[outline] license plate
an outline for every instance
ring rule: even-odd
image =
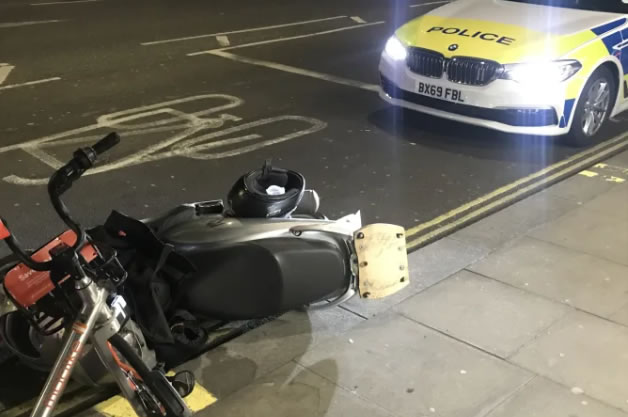
[[[419,81],[417,84],[417,93],[426,96],[446,100],[451,102],[460,103],[465,103],[463,95],[461,90],[450,88],[440,86]]]

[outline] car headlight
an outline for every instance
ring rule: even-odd
[[[582,64],[578,61],[574,60],[560,60],[558,61],[509,64],[504,65],[504,70],[500,78],[515,81],[524,84],[547,84],[560,83],[570,78],[574,75],[582,68]]]
[[[406,59],[408,55],[406,47],[402,43],[396,36],[392,36],[387,42],[384,51],[392,60],[397,61],[402,61]]]

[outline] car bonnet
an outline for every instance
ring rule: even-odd
[[[433,50],[441,53],[447,57],[456,56],[468,56],[493,60],[503,63],[522,62],[539,59],[556,59],[566,56],[572,51],[594,40],[605,32],[626,24],[626,16],[619,14],[535,5],[503,0],[460,0],[434,10],[423,16],[409,22],[397,30],[396,35],[405,45]]]

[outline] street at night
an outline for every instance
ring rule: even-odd
[[[380,97],[380,57],[388,39],[402,24],[450,3],[431,0],[239,1],[167,0],[3,0],[0,4],[0,214],[27,248],[39,247],[66,228],[50,207],[46,186],[49,176],[69,159],[77,147],[91,145],[114,130],[122,141],[74,186],[64,201],[83,226],[100,225],[112,209],[140,219],[153,217],[186,202],[223,199],[237,178],[271,160],[274,166],[300,171],[321,197],[321,211],[332,220],[361,210],[363,223],[393,223],[406,229],[411,271],[411,290],[370,306],[356,299],[314,318],[294,333],[323,332],[323,337],[310,335],[288,367],[265,345],[258,349],[273,358],[262,379],[229,377],[229,355],[202,363],[203,370],[213,362],[222,378],[192,369],[205,389],[219,400],[202,414],[229,416],[271,416],[259,398],[276,381],[288,381],[290,373],[312,371],[299,382],[337,393],[315,412],[278,405],[278,416],[526,416],[523,404],[499,407],[533,383],[537,395],[545,384],[566,397],[573,388],[583,386],[592,417],[625,416],[628,400],[618,393],[627,375],[606,378],[603,371],[560,373],[537,357],[546,346],[531,348],[526,337],[486,343],[445,320],[426,319],[427,311],[447,315],[435,300],[463,302],[463,288],[443,288],[463,281],[471,298],[502,284],[506,310],[521,303],[531,324],[520,331],[539,338],[554,323],[568,333],[576,314],[619,328],[607,345],[628,346],[628,297],[628,249],[627,188],[628,113],[619,114],[603,128],[603,140],[588,147],[571,147],[559,138],[506,133],[391,106]],[[562,216],[609,191],[617,203],[596,205],[610,217],[617,216],[612,255],[597,253],[607,264],[590,267],[622,283],[612,291],[599,290],[597,301],[585,300],[586,284],[572,296],[548,289],[552,285],[532,281],[542,271],[528,268],[526,278],[493,276],[504,265],[485,257],[513,244],[534,262],[524,243],[551,242],[572,246],[533,229]],[[346,350],[355,347],[369,361],[368,344],[377,342],[372,333],[388,334],[397,354],[422,356],[422,364],[403,369],[403,360],[380,360],[406,379],[393,389],[384,369],[361,378],[358,364],[326,366],[323,349],[304,354],[306,347],[322,340],[339,361],[352,362]],[[449,371],[480,379],[463,387],[485,386],[471,392],[434,374],[441,365]],[[0,415],[21,416],[18,402],[0,397]],[[402,345],[422,342],[434,337],[440,345],[406,353]],[[461,406],[436,391],[454,384]],[[553,416],[580,415],[567,406],[555,405]],[[416,390],[422,392],[416,406],[401,405]],[[428,357],[441,351],[454,362],[439,358],[431,370]],[[406,321],[390,328],[383,320],[393,314]],[[290,394],[270,394],[276,403],[295,401]],[[611,293],[617,294],[608,310],[596,308]],[[419,337],[404,339],[416,323],[422,323]],[[233,396],[262,407],[245,410]],[[438,382],[421,386],[422,372]],[[499,316],[499,307],[490,305],[485,314]],[[456,309],[459,318],[479,310]],[[577,245],[573,247],[584,254],[597,249]],[[464,347],[459,353],[449,346],[450,340]],[[261,339],[246,333],[253,347]],[[0,259],[11,252],[0,244]],[[339,334],[345,347],[330,342]],[[508,334],[508,326],[502,322],[494,325]],[[303,406],[312,406],[307,389]],[[280,339],[281,328],[267,333]],[[581,230],[584,236],[603,225]],[[505,321],[523,316],[506,313]],[[483,332],[477,322],[469,331]],[[485,355],[475,368],[475,355]],[[279,319],[254,331],[283,322]],[[498,372],[503,359],[509,368]],[[435,287],[435,298],[424,296]],[[254,353],[246,348],[239,358]]]
[[[309,2],[274,2],[265,5],[261,14],[257,4],[214,3],[210,8],[203,2],[135,2],[123,5],[113,1],[32,6],[27,2],[11,2],[1,5],[3,20],[33,24],[1,29],[2,60],[15,67],[0,88],[2,139],[2,209],[4,218],[20,220],[15,233],[31,244],[60,230],[46,203],[45,187],[28,185],[34,178],[44,185],[55,159],[62,162],[76,146],[75,138],[87,145],[115,128],[124,143],[107,158],[130,162],[84,179],[70,195],[68,202],[84,223],[101,222],[112,207],[138,217],[152,216],[181,202],[223,198],[236,177],[261,165],[266,158],[272,158],[276,165],[301,171],[322,197],[323,210],[333,217],[361,209],[366,221],[396,222],[408,228],[427,221],[579,152],[549,139],[520,138],[416,114],[391,110],[377,95],[378,61],[383,45],[396,26],[440,4],[362,2],[343,1],[312,8]],[[197,133],[185,134],[190,121],[169,121],[179,129],[152,129],[161,120],[174,118],[168,109],[188,113],[203,111],[211,117],[227,116]],[[257,137],[178,155],[170,150],[188,139],[208,134],[221,140],[253,135]],[[114,113],[109,125],[98,118]],[[221,49],[230,55],[223,57],[210,52]],[[18,86],[42,80],[50,81],[23,87]],[[32,149],[18,145],[35,143]],[[626,127],[617,126],[612,136]],[[221,47],[220,36],[229,46]],[[210,143],[211,137],[198,143]]]

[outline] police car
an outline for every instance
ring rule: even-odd
[[[564,135],[570,143],[580,146],[591,144],[600,139],[601,128],[611,118],[628,109],[628,0],[457,0],[403,25],[387,42],[380,61],[381,97],[392,104],[449,119],[511,133],[550,136]]]

